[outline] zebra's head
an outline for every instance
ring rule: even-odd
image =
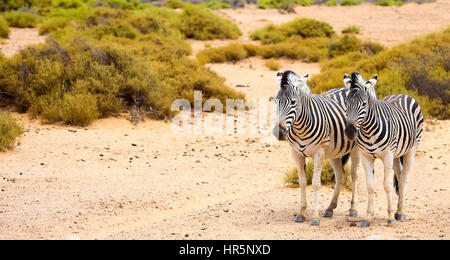
[[[360,74],[356,72],[351,73],[351,78],[347,75],[344,76],[344,83],[350,90],[345,102],[347,109],[347,120],[345,132],[346,136],[351,140],[355,139],[356,135],[365,119],[367,114],[367,111],[369,95],[375,95],[374,87],[377,81],[377,74],[370,80],[366,82]]]
[[[310,90],[306,83],[309,76],[309,74],[304,77],[300,77],[295,73],[291,71],[287,71],[283,72],[277,72],[277,78],[280,85],[280,89],[275,99],[275,102],[277,106],[277,121],[276,125],[273,130],[274,136],[279,140],[285,140],[288,132],[292,124],[296,117],[297,108],[297,104],[300,92],[310,93]]]

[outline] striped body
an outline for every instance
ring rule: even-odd
[[[383,154],[386,150],[390,150],[393,154],[395,159],[401,157],[410,151],[414,146],[420,142],[423,122],[423,116],[419,105],[412,97],[405,95],[390,95],[381,100],[378,100],[370,96],[368,102],[368,108],[365,120],[362,122],[357,141],[360,148],[363,152],[373,155],[375,157],[380,154]]]

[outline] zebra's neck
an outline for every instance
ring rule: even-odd
[[[369,95],[367,112],[366,116],[361,125],[361,133],[366,136],[369,136],[373,134],[374,130],[379,128],[380,124],[383,124],[380,121],[379,109],[381,104],[379,103],[382,102],[375,97],[376,96]]]
[[[299,137],[306,135],[313,126],[312,121],[312,117],[313,119],[310,103],[311,105],[312,99],[312,95],[310,92],[304,91],[300,91],[300,92],[297,104],[296,113],[296,117],[294,120],[293,125],[293,129],[295,129],[295,134]]]

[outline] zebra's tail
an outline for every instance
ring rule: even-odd
[[[350,155],[350,153],[347,154],[342,157],[341,158],[342,166],[343,166],[348,162]]]
[[[394,184],[395,190],[397,195],[399,195],[399,182],[397,178],[396,174],[394,174]],[[401,157],[400,158],[400,163],[402,167],[403,165],[403,158],[404,160],[403,156]]]

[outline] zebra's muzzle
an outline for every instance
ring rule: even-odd
[[[285,127],[280,124],[277,124],[273,129],[273,134],[278,140],[282,141],[287,139],[287,132]]]
[[[346,125],[345,131],[345,135],[346,135],[348,139],[353,140],[355,139],[357,131],[355,124],[355,123],[348,122]]]

